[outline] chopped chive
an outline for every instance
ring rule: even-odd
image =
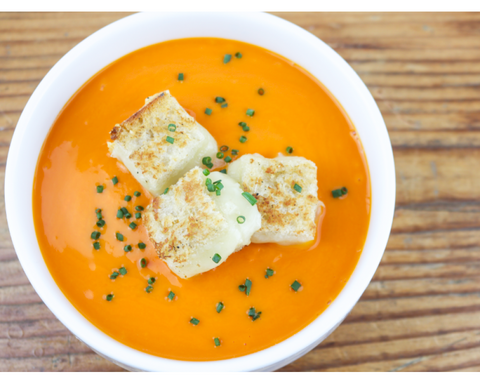
[[[148,279],[148,283],[149,285],[153,285],[155,283],[156,279],[153,277],[152,277]]]
[[[219,347],[221,344],[219,339],[218,338],[214,338],[214,342],[216,347]]]
[[[258,94],[263,96],[265,92],[263,88],[259,88],[258,90]]]
[[[113,185],[116,185],[118,183],[118,179],[116,175],[115,177],[112,178]]]
[[[245,223],[245,217],[243,216],[239,216],[237,217],[237,221],[240,225],[241,224]]]
[[[246,286],[242,284],[243,285],[239,285],[238,288],[241,292],[244,292],[246,290]]]
[[[225,54],[224,58],[223,63],[226,64],[231,60],[232,55],[230,54]]]
[[[233,159],[229,156],[226,156],[224,160],[226,163],[230,163],[232,160]]]
[[[179,81],[183,81],[184,79],[184,74],[183,73],[179,73],[178,75],[178,79]]]
[[[235,149],[231,149],[233,150],[231,151],[233,156],[236,156],[239,152],[239,151]]]
[[[93,246],[95,250],[99,250],[100,248],[100,243],[97,241],[93,243]]]
[[[274,272],[275,271],[269,268],[267,268],[266,271],[265,278],[269,278],[269,277],[273,276]]]
[[[291,154],[293,152],[293,148],[289,146],[289,147],[286,148],[286,152],[289,154]]]
[[[166,141],[170,143],[170,144],[174,144],[174,138],[169,136],[167,136],[166,139]]]
[[[247,126],[248,125],[244,122],[239,122],[241,123],[237,124],[243,128]]]
[[[130,195],[126,195],[124,198],[124,201],[128,202],[131,201],[131,196]]]
[[[210,169],[213,167],[213,163],[210,163],[206,164],[206,167]]]
[[[212,161],[211,157],[204,157],[202,160],[202,164],[207,165]]]
[[[146,287],[145,290],[148,294],[149,293],[153,290],[153,286],[150,285]]]
[[[121,210],[123,213],[125,215],[129,213],[127,208],[126,207],[122,207]]]
[[[119,209],[117,212],[117,213],[116,217],[120,219],[123,218],[124,214],[122,209]]]
[[[221,152],[225,152],[229,150],[229,147],[225,145],[224,145],[220,147],[220,150]]]
[[[221,194],[221,192],[218,188],[216,191],[216,196],[220,196]]]
[[[121,267],[119,270],[119,272],[122,276],[127,274],[127,271],[125,267]]]
[[[248,132],[250,129],[250,127],[246,125],[242,127],[243,131]]]
[[[212,184],[212,180],[210,178],[206,178],[205,185],[207,185]]]
[[[198,325],[200,321],[199,320],[195,318],[191,318],[190,323],[196,326],[197,325]]]
[[[291,288],[295,291],[297,292],[298,290],[301,286],[301,284],[297,281],[296,280],[291,284]]]
[[[221,256],[217,253],[213,256],[212,260],[216,263],[218,264],[220,262],[221,258]]]
[[[142,242],[138,243],[138,248],[140,249],[144,249],[146,248],[146,244]]]
[[[252,206],[256,204],[257,200],[256,198],[249,193],[247,192],[243,192],[242,195]]]
[[[219,313],[223,310],[224,306],[225,305],[221,302],[219,302],[216,307],[217,314],[218,313]]]
[[[239,52],[238,51],[235,55],[236,58],[242,58],[242,54]]]
[[[113,294],[109,294],[106,296],[106,300],[109,301],[113,301],[111,300],[115,297],[114,296]]]
[[[301,193],[302,191],[302,187],[299,185],[295,183],[294,188],[298,193]]]
[[[168,130],[171,132],[175,132],[176,130],[176,125],[174,124],[169,124],[168,126]]]
[[[203,172],[204,175],[207,176],[211,173],[210,172],[208,169],[204,169]]]
[[[252,109],[247,109],[246,114],[251,117],[253,117],[255,113],[256,112]]]
[[[213,184],[216,184],[216,189],[220,191],[224,188],[224,186],[221,182],[220,179],[217,184],[217,182]]]
[[[119,275],[119,273],[115,271],[116,272],[114,272],[110,275],[110,279],[113,280],[115,280]]]
[[[342,187],[341,189],[342,193],[342,195],[346,195],[348,192],[347,188],[346,187]]]
[[[163,193],[163,194],[167,194],[169,190],[169,188],[166,188]]]
[[[216,97],[215,100],[216,103],[222,103],[226,101],[223,97]]]
[[[227,170],[225,169],[221,170],[220,173],[222,173],[227,174]]]
[[[212,184],[208,184],[207,186],[207,190],[210,192],[215,192],[216,190],[215,186]]]
[[[136,197],[138,197],[142,194],[140,192],[136,191],[135,190],[134,195]]]
[[[101,185],[100,185],[96,187],[97,193],[102,193],[104,189],[105,188]]]
[[[137,219],[141,219],[141,214],[142,213],[138,212],[136,213],[135,214],[135,218]]]
[[[221,108],[225,108],[228,107],[228,103],[225,103],[221,105]]]
[[[133,222],[132,221],[129,225],[129,226],[133,231],[137,226],[137,224]]]
[[[171,290],[167,297],[171,302],[174,298],[175,296],[175,293],[172,291]]]
[[[129,219],[133,216],[131,214],[127,212],[125,215],[126,220],[127,219]]]
[[[132,247],[131,245],[127,245],[124,247],[124,251],[127,252],[128,252],[132,251]]]
[[[258,312],[254,315],[256,316],[253,316],[252,321],[254,321],[258,319],[262,313],[263,312]]]
[[[251,290],[252,284],[252,282],[247,278],[245,282],[246,291],[245,292],[248,297],[249,295]]]
[[[101,232],[95,231],[91,233],[91,239],[98,240],[101,234],[99,233]]]
[[[222,152],[217,152],[216,156],[218,159],[222,159],[224,157],[224,153]]]
[[[255,316],[256,312],[256,311],[254,307],[251,307],[248,312],[248,316],[252,316],[251,317]]]
[[[212,110],[210,108],[206,108],[205,110],[205,114],[206,114],[210,116],[212,114]]]
[[[96,225],[100,228],[101,228],[105,225],[105,221],[103,219],[98,221],[97,221]]]
[[[247,141],[247,137],[245,136],[241,136],[239,140],[241,143],[245,143]]]
[[[343,188],[337,189],[332,191],[332,195],[335,199],[336,198],[346,195],[348,192],[348,191],[346,187],[341,187]]]
[[[140,262],[140,264],[142,268],[146,268],[148,263],[147,264],[147,260],[144,258],[142,258]]]
[[[117,232],[116,235],[116,239],[120,241],[124,241],[124,236],[120,233]]]
[[[102,210],[100,209],[96,209],[95,211],[96,215],[99,220],[102,219]]]
[[[137,206],[136,205],[135,210],[139,211],[143,211],[144,209],[144,207],[142,206]]]

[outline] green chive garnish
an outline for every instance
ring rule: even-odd
[[[106,296],[106,300],[109,301],[113,301],[111,300],[115,297],[114,296],[113,294],[109,294]]]
[[[93,246],[95,250],[99,250],[100,248],[100,243],[97,241],[93,243]]]
[[[134,192],[134,196],[138,197],[142,194],[140,192],[136,191]]]
[[[227,170],[225,169],[221,170],[220,173],[222,173],[227,174]]]
[[[91,239],[98,240],[101,234],[99,233],[101,232],[95,231],[91,233]]]
[[[124,247],[124,251],[127,252],[128,252],[132,251],[132,247],[131,245],[127,245]]]
[[[237,221],[240,225],[241,224],[245,223],[245,217],[243,216],[239,216],[237,217]]]
[[[138,243],[138,245],[139,249],[143,249],[142,250],[146,248],[146,244],[142,242]]]
[[[239,140],[241,143],[245,143],[247,141],[247,137],[245,136],[241,136]]]
[[[178,75],[178,79],[179,81],[183,81],[184,79],[184,74],[183,73],[179,73]]]
[[[210,175],[210,171],[208,169],[204,169],[203,172],[204,175],[206,176]]]
[[[221,152],[225,152],[229,150],[229,147],[225,145],[224,145],[220,147],[220,150]]]
[[[228,54],[225,54],[223,62],[225,63],[223,64],[227,64],[231,59],[232,55]]]
[[[255,314],[256,315],[252,317],[252,321],[254,321],[258,319],[262,313],[263,312],[258,312]]]
[[[218,264],[220,262],[221,258],[221,256],[217,253],[213,256],[212,260],[216,263]]]
[[[169,190],[169,188],[167,188],[165,189],[163,194],[167,194]]]
[[[207,165],[212,161],[211,157],[204,157],[202,160],[202,164]]]
[[[153,286],[150,285],[146,287],[145,290],[148,294],[149,293],[153,290]]]
[[[251,117],[253,117],[253,116],[255,113],[256,112],[252,109],[247,109],[246,114]]]
[[[219,339],[218,338],[214,338],[214,342],[216,347],[219,347],[221,344]]]
[[[121,234],[117,232],[116,235],[116,239],[120,241],[124,241],[124,236]]]
[[[251,290],[252,284],[252,282],[247,278],[245,282],[246,291],[245,291],[247,296],[249,296]]]
[[[348,192],[348,191],[346,187],[342,187],[344,188],[334,190],[332,191],[332,195],[335,199],[336,198],[346,195]]]
[[[125,216],[126,215],[129,213],[127,208],[126,207],[122,207],[121,210]]]
[[[242,284],[243,285],[239,285],[238,288],[241,292],[244,292],[246,290],[246,286]]]
[[[205,110],[205,114],[210,115],[211,115],[212,111],[210,108],[206,108]]]
[[[175,132],[176,130],[176,125],[174,124],[169,124],[168,126],[168,130],[171,132]]]
[[[244,122],[240,122],[239,125],[243,128],[248,125]]]
[[[295,183],[294,188],[298,193],[301,193],[302,191],[302,187]]]
[[[224,153],[222,152],[217,152],[216,156],[218,159],[222,159],[224,157]]]
[[[291,154],[293,152],[293,148],[289,146],[289,147],[286,148],[286,152],[289,154]]]
[[[228,103],[224,103],[226,104],[223,104],[222,103],[221,108],[225,108],[228,107]]]
[[[135,214],[135,218],[137,219],[141,219],[141,214],[142,213],[138,212],[136,213]]]
[[[251,307],[248,312],[248,316],[252,316],[252,317],[254,316],[256,312],[254,307]]]
[[[118,183],[118,179],[116,175],[115,177],[112,178],[113,185],[116,185]]]
[[[146,268],[147,264],[147,260],[144,258],[142,258],[140,262],[140,264],[142,268]]]
[[[238,51],[235,55],[236,58],[242,58],[242,54],[239,52]]]
[[[171,302],[174,298],[175,296],[175,293],[172,291],[171,290],[167,297]]]
[[[110,279],[115,280],[119,275],[119,273],[115,271],[116,272],[114,272],[110,275]]]
[[[219,302],[216,307],[217,314],[218,313],[219,313],[223,310],[224,306],[225,305],[221,302]]]
[[[251,194],[247,192],[243,192],[242,195],[252,206],[256,204],[257,200],[256,198],[251,195]]]
[[[240,152],[238,150],[234,149],[233,148],[231,152],[233,156],[235,156]]]
[[[250,129],[250,127],[246,125],[242,127],[243,131],[248,132]]]
[[[102,210],[100,209],[96,209],[96,211],[95,211],[97,219],[100,219],[98,220],[102,219],[102,212],[101,214]]]
[[[301,286],[301,284],[297,281],[296,280],[291,284],[291,288],[295,291],[299,291],[298,290]]]
[[[127,273],[127,271],[125,267],[121,267],[119,270],[119,273],[122,275],[126,275]]]
[[[232,160],[233,159],[229,156],[226,156],[224,160],[226,163],[230,163]]]
[[[156,279],[153,277],[152,277],[148,279],[148,283],[149,285],[153,285],[155,283]]]
[[[173,138],[169,136],[167,136],[166,139],[166,141],[170,143],[170,144],[174,144],[174,138]]]
[[[212,184],[212,180],[210,178],[206,178],[205,185],[209,186],[207,185]]]
[[[144,210],[143,206],[137,206],[136,205],[135,210],[139,211],[143,211]]]
[[[123,218],[124,214],[122,210],[123,209],[119,209],[117,212],[117,213],[116,217],[120,219]]]
[[[248,316],[252,318],[252,322],[253,321],[257,320],[260,316],[262,312],[256,312],[255,308],[253,307],[251,307],[248,312]]]
[[[105,188],[101,185],[100,185],[96,187],[97,193],[102,193],[104,189]]]
[[[137,226],[138,225],[133,222],[132,221],[129,225],[129,227],[133,230],[137,227]]]
[[[105,225],[105,221],[103,219],[98,221],[97,221],[96,225],[101,228],[102,227]]]
[[[266,271],[265,278],[269,278],[269,277],[273,276],[274,272],[275,271],[269,268],[267,268]]]
[[[130,195],[126,195],[124,198],[124,201],[128,202],[131,201],[131,196]]]
[[[195,326],[199,324],[200,321],[198,319],[194,318],[193,317],[190,321],[191,324],[195,325]]]
[[[222,103],[226,101],[223,97],[216,97],[215,100],[216,103]]]
[[[129,213],[126,213],[125,216],[126,219],[129,219],[133,216]]]
[[[263,88],[259,88],[258,90],[258,94],[263,96],[265,92]]]

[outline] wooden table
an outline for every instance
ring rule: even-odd
[[[323,344],[282,371],[480,371],[480,137],[480,14],[444,13],[417,14],[325,13],[279,14],[313,33],[331,46],[350,63],[370,89],[384,116],[394,149],[397,185],[397,204],[392,233],[382,263],[365,294],[342,325]],[[3,183],[1,183],[0,220],[0,371],[112,371],[121,369],[97,355],[71,335],[46,307],[31,287],[20,266],[11,243],[5,217]],[[10,14],[2,13],[0,19],[0,173],[3,179],[9,143],[21,112],[34,89],[46,73],[67,51],[96,30],[126,15],[117,13],[67,14],[34,13]]]

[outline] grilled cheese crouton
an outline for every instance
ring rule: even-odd
[[[165,261],[171,270],[181,278],[188,278],[216,267],[225,261],[234,252],[249,244],[252,234],[260,228],[261,222],[261,217],[256,206],[252,206],[242,195],[242,191],[239,184],[227,175],[219,172],[212,172],[208,177],[213,184],[221,179],[222,188],[219,197],[216,192],[209,192],[206,185],[207,178],[199,167],[195,167],[170,188],[167,193],[156,197],[150,205],[146,208],[144,216],[144,224],[159,257]],[[237,218],[242,215],[245,219],[245,223],[238,223]],[[215,254],[219,255],[221,259],[216,258]]]
[[[314,239],[316,232],[316,218],[320,211],[321,202],[317,199],[317,168],[314,163],[302,157],[290,157],[282,156],[272,159],[267,159],[260,155],[245,155],[229,165],[228,174],[240,183],[242,189],[250,193],[258,200],[257,205],[262,218],[262,226],[252,237],[252,243],[266,243],[271,242],[286,245],[306,242]]]
[[[150,192],[157,197],[168,187],[176,182],[181,176],[194,167],[202,164],[202,157],[214,157],[217,150],[217,143],[210,133],[183,109],[174,97],[170,95],[169,91],[165,91],[156,95],[146,98],[146,105],[122,123],[116,125],[110,133],[113,142],[108,144],[110,155],[123,163],[137,180]]]

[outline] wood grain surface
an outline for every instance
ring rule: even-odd
[[[316,35],[337,51],[359,74],[377,101],[387,125],[394,150],[397,186],[397,204],[392,232],[383,260],[366,292],[345,321],[326,341],[302,358],[285,367],[281,371],[480,371],[480,179],[478,171],[480,167],[480,13],[283,13],[277,15],[297,24]],[[11,243],[5,217],[3,183],[1,183],[0,220],[0,371],[122,371],[119,367],[97,355],[72,335],[51,313],[36,294],[23,272]],[[31,94],[45,74],[65,53],[90,34],[127,14],[119,13],[2,13],[0,17],[0,176],[3,180],[9,144],[20,114]]]

